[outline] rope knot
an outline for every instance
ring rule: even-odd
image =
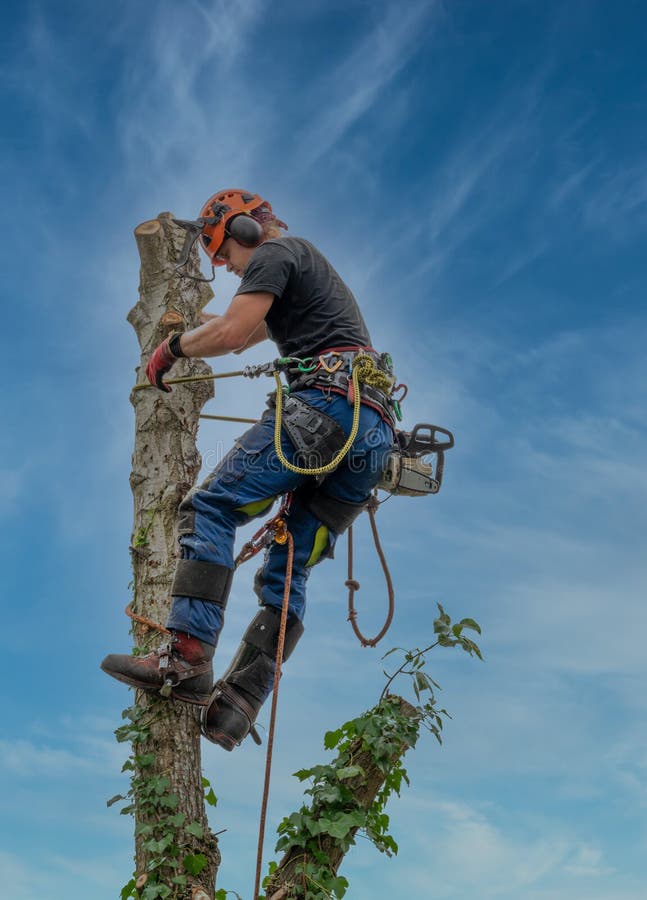
[[[360,589],[361,585],[357,580],[351,579],[347,579],[345,582],[345,586],[350,590],[357,591]]]

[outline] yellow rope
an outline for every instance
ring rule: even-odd
[[[283,385],[278,372],[274,373],[277,388],[276,399],[276,413],[274,437],[274,445],[277,456],[282,465],[290,471],[297,474],[314,475],[326,474],[334,470],[348,453],[358,433],[361,408],[360,381],[389,392],[393,385],[394,379],[377,369],[372,358],[367,354],[358,354],[353,361],[352,380],[354,392],[354,402],[352,426],[347,440],[334,459],[324,466],[310,468],[297,466],[289,462],[282,451],[281,442],[281,433],[283,402]]]

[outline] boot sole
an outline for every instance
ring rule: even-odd
[[[129,686],[143,690],[149,693],[159,693],[161,686],[152,686],[148,683],[140,681],[136,679],[127,677],[109,670],[101,665],[101,669],[111,677]],[[192,692],[191,695],[183,693],[174,688],[171,692],[170,698],[193,705],[206,706],[210,698],[211,693],[203,695]]]

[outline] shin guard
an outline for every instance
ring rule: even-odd
[[[264,605],[252,620],[230,665],[222,677],[216,684],[202,717],[202,733],[211,741],[230,751],[251,732],[254,740],[261,743],[254,726],[257,714],[272,689],[276,663],[276,657],[280,628],[281,610]],[[283,660],[288,659],[302,634],[304,629],[300,620],[294,616],[288,616],[285,638]]]

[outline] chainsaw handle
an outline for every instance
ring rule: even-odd
[[[412,455],[423,455],[431,453],[437,453],[451,449],[454,445],[454,437],[451,431],[442,427],[425,423],[419,423],[415,425],[410,434],[405,448],[406,452]],[[446,440],[439,440],[437,435],[445,435]]]

